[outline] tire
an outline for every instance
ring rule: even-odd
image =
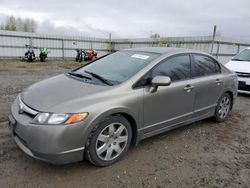
[[[76,62],[80,61],[79,60],[80,55],[78,53],[75,59]]]
[[[96,166],[107,166],[112,164],[120,160],[125,154],[129,149],[132,137],[132,131],[131,126],[127,119],[120,115],[114,115],[116,116],[111,116],[102,121],[94,127],[89,137],[86,145],[85,156],[90,162]]]
[[[88,61],[89,60],[88,56],[84,56],[84,61]]]
[[[224,93],[220,98],[218,101],[215,112],[214,119],[217,122],[222,122],[226,120],[231,109],[232,104],[232,100],[230,95],[228,93]]]
[[[41,56],[40,57],[40,61],[43,62],[44,62],[45,58],[43,55]]]
[[[28,62],[32,62],[33,60],[31,56],[28,57]]]

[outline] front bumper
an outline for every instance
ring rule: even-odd
[[[238,84],[238,89],[239,91],[250,92],[250,78],[248,77],[239,77],[238,75],[239,86]]]
[[[84,152],[86,126],[81,123],[69,125],[36,125],[30,123],[32,118],[26,114],[19,114],[19,108],[16,99],[11,108],[11,113],[9,116],[9,126],[16,143],[22,151],[23,151],[28,155],[34,158],[51,163],[56,164],[63,164],[75,162],[83,160]]]

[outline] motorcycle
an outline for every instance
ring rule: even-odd
[[[25,57],[22,59],[25,61],[32,62],[36,59],[34,51],[32,46],[28,45],[25,46],[30,48],[27,50],[29,51],[25,52]]]
[[[86,50],[87,56],[86,60],[92,60],[94,56],[94,54],[92,50]]]
[[[86,61],[90,61],[94,59],[95,58],[97,58],[97,51],[90,49],[88,50],[76,49],[77,54],[75,60],[77,62],[82,62],[82,60]]]
[[[90,61],[94,59],[95,58],[97,58],[97,51],[90,49],[88,50],[86,50],[86,54],[87,54],[86,60],[90,60]]]
[[[41,62],[44,62],[47,57],[48,53],[48,49],[46,48],[42,48],[40,49],[40,53],[39,57]]]
[[[85,62],[88,58],[88,56],[85,50],[80,49],[76,49],[77,53],[75,60],[77,62],[82,62],[83,59]]]

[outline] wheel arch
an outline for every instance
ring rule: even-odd
[[[119,112],[111,115],[120,115],[126,118],[130,124],[131,126],[132,131],[132,135],[131,146],[135,146],[136,145],[138,141],[137,142],[138,136],[138,130],[136,121],[133,117],[133,116],[127,113],[123,112]]]
[[[85,140],[86,138],[85,144],[88,138],[88,137],[93,129],[102,121],[111,116],[119,115],[124,117],[130,123],[132,131],[132,135],[131,146],[137,145],[138,141],[139,141],[138,124],[138,120],[136,119],[136,115],[133,115],[128,109],[124,108],[114,108],[109,110],[108,110],[99,114],[94,118],[93,119],[86,133],[86,135]]]
[[[234,96],[232,91],[228,90],[223,93],[225,93],[229,94],[230,97],[232,102],[231,103],[230,110],[232,110],[234,102]]]

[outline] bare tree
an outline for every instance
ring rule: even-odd
[[[4,24],[1,24],[0,29],[2,30],[6,29],[5,28]]]
[[[37,26],[37,22],[35,20],[27,18],[28,19],[16,18],[14,16],[10,16],[6,19],[6,23],[1,25],[0,29],[3,30],[15,31],[32,32],[36,32]]]
[[[160,38],[160,34],[156,33],[151,33],[150,36],[150,38],[156,39]]]
[[[11,16],[7,18],[5,26],[4,24],[1,25],[1,29],[4,30],[16,31],[16,21],[14,16]]]
[[[24,24],[24,31],[27,32],[35,32],[37,27],[37,23],[32,19],[25,19],[24,22],[23,26]]]
[[[16,20],[16,25],[17,31],[24,31],[24,26],[23,19],[19,18],[18,18]]]
[[[14,16],[10,16],[7,21],[7,22],[9,25],[11,31],[16,31],[16,20]]]

